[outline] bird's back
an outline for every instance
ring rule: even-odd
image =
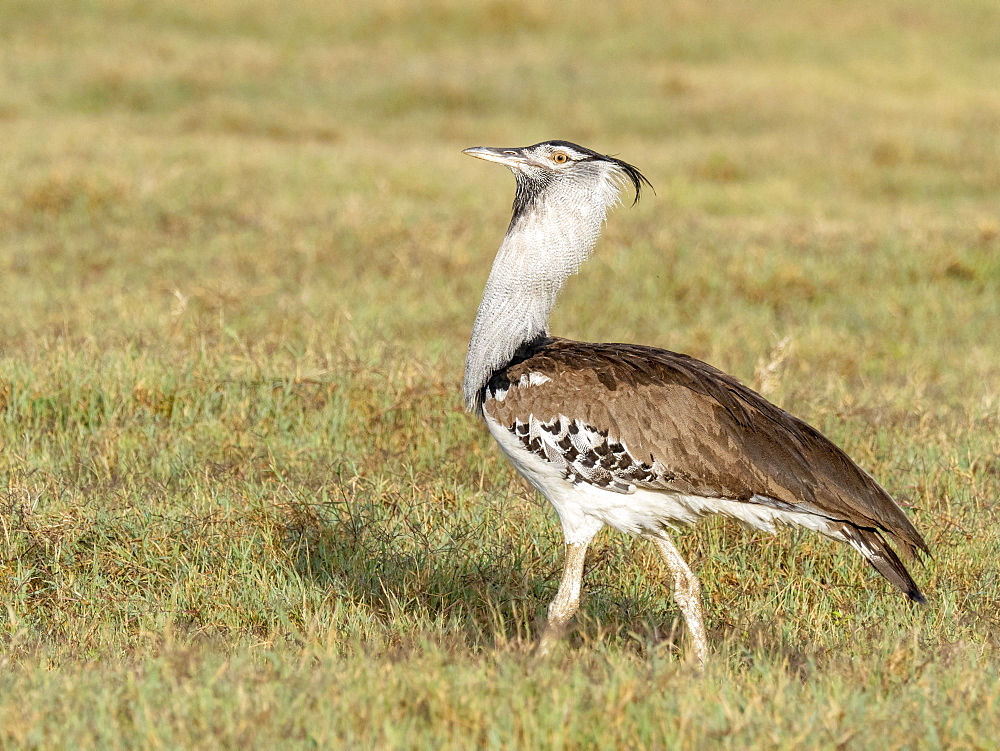
[[[484,392],[483,413],[521,437],[525,447],[547,459],[565,462],[568,482],[588,482],[626,495],[640,489],[766,505],[789,512],[811,514],[855,527],[882,532],[908,555],[927,550],[926,543],[888,493],[834,444],[809,425],[785,412],[730,376],[694,358],[656,348],[624,344],[594,344],[545,337],[523,348],[510,365],[495,373]]]

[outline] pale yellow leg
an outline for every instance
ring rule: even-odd
[[[707,658],[708,648],[702,609],[700,583],[698,579],[688,566],[665,531],[645,534],[653,542],[674,578],[674,596],[684,616],[691,637],[695,656],[699,665],[703,666]]]
[[[539,656],[547,655],[564,632],[567,625],[578,610],[585,558],[588,545],[587,543],[568,543],[566,547],[565,565],[559,588],[555,597],[548,608],[548,622],[538,644],[536,652]]]

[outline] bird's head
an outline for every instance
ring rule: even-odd
[[[652,186],[636,167],[615,157],[605,155],[566,141],[552,140],[525,147],[509,148],[475,147],[464,150],[465,154],[507,166],[514,174],[517,181],[514,209],[515,219],[537,202],[561,195],[590,195],[605,205],[617,200],[620,187],[629,183],[634,189],[637,202],[643,185]]]

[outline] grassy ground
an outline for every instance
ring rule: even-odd
[[[0,14],[0,744],[5,747],[536,747],[995,748],[1000,702],[1000,334],[1000,51],[996,2],[633,2],[621,6],[543,2],[327,3],[6,0]],[[471,145],[522,145],[557,136],[620,155],[642,167],[657,188],[640,206],[615,211],[595,258],[568,287],[552,329],[569,337],[650,343],[697,355],[741,377],[839,442],[901,501],[930,542],[935,558],[913,570],[931,602],[912,608],[849,551],[807,534],[760,535],[720,521],[678,535],[704,586],[714,659],[700,678],[683,659],[684,632],[652,551],[638,541],[602,533],[591,553],[580,625],[552,660],[536,665],[526,653],[557,582],[562,547],[554,514],[514,477],[480,425],[461,410],[459,386],[466,339],[492,255],[505,228],[514,184],[504,171],[460,156]]]

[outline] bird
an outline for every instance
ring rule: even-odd
[[[883,577],[916,603],[926,599],[890,543],[912,560],[929,553],[928,544],[886,490],[817,429],[779,408],[729,374],[693,357],[654,347],[621,343],[588,343],[550,336],[547,323],[561,288],[591,255],[610,207],[621,202],[621,190],[630,186],[637,202],[648,179],[632,164],[564,140],[550,140],[523,148],[472,147],[462,153],[508,167],[515,177],[512,217],[489,274],[468,345],[463,384],[465,407],[479,417],[515,469],[548,500],[560,519],[565,543],[564,570],[535,650],[541,656],[551,652],[579,608],[586,552],[593,538],[605,526],[650,540],[673,577],[674,598],[683,615],[696,662],[703,667],[709,655],[699,581],[672,540],[671,533],[708,515],[720,515],[769,532],[780,526],[803,527],[852,546]]]

